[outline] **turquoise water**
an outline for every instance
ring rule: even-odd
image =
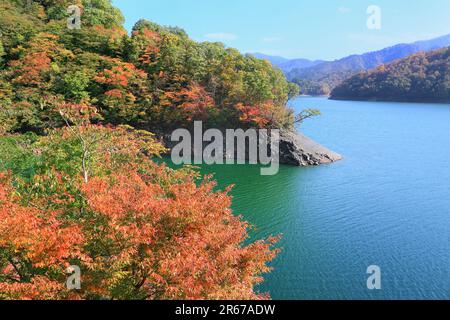
[[[301,131],[343,155],[344,161],[321,167],[299,168],[283,166],[276,177],[260,177],[258,168],[250,166],[216,166],[203,168],[203,172],[213,172],[221,187],[231,184],[236,185],[233,191],[235,212],[256,226],[253,237],[262,237],[281,234],[283,238],[280,244],[283,251],[273,264],[274,270],[259,289],[276,299],[450,299],[450,105],[332,101],[321,98],[301,98],[291,102],[296,111],[306,108],[319,108],[324,115],[305,124]],[[368,291],[366,270],[369,265],[379,265],[382,273],[382,290]]]

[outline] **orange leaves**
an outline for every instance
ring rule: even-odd
[[[149,44],[144,50],[144,51],[141,55],[138,60],[141,64],[151,66],[155,65],[157,63],[158,55],[160,51],[161,50],[157,47],[153,45]]]
[[[10,192],[11,192],[9,185],[10,181],[10,176],[4,173],[0,172],[0,204],[1,206],[3,202],[7,201],[10,196]]]
[[[139,69],[132,64],[123,62],[117,59],[104,58],[104,61],[108,66],[93,79],[98,83],[104,85],[104,94],[103,105],[119,109],[125,109],[130,106],[133,106],[138,97],[142,98],[145,96],[146,88],[145,82],[147,78],[147,73]]]
[[[198,299],[211,297],[223,289],[224,281],[231,288],[240,287],[239,283],[245,276],[236,269],[243,254],[249,255],[239,246],[246,237],[246,225],[241,222],[239,218],[233,216],[229,208],[230,199],[225,193],[212,191],[214,184],[206,182],[198,186],[192,182],[174,185],[165,193],[161,187],[151,182],[148,177],[140,175],[135,171],[125,171],[106,179],[100,178],[93,179],[82,188],[92,210],[107,217],[104,227],[113,247],[119,250],[114,257],[110,257],[124,268],[131,260],[138,266],[139,274],[149,275],[143,283],[143,288],[161,287],[160,296],[151,296],[151,298],[174,299],[180,298],[191,299]],[[252,284],[250,280],[247,284],[245,298],[252,298]],[[262,264],[266,263],[262,257],[256,264]],[[236,292],[236,297],[243,297],[241,292]],[[261,246],[260,252],[266,253]],[[155,265],[153,259],[158,259]],[[252,272],[257,269],[247,269]]]
[[[118,89],[113,89],[106,92],[105,91],[105,95],[107,98],[106,100],[112,103],[120,104],[121,102],[125,102],[132,103],[136,101],[136,98],[132,93],[128,92],[128,93]]]
[[[261,275],[271,269],[265,264],[274,258],[277,252],[273,247],[275,238],[246,245],[248,224],[232,213],[230,196],[224,191],[215,191],[216,184],[207,179],[199,183],[191,173],[171,170],[137,155],[155,143],[150,134],[124,127],[114,129],[95,126],[79,127],[84,140],[95,141],[89,149],[96,167],[88,170],[93,175],[86,181],[77,175],[60,174],[52,168],[45,176],[35,176],[29,184],[21,185],[21,193],[15,191],[9,175],[0,175],[0,252],[7,262],[0,261],[0,298],[47,299],[97,298],[102,299],[261,299],[266,297],[255,293],[253,287],[261,281]],[[79,265],[82,271],[82,291],[67,292],[64,285],[66,278],[63,270],[70,264]],[[64,152],[51,147],[51,143],[60,143],[57,134],[68,147],[74,139],[71,129],[57,131],[41,142],[46,145],[53,154]],[[116,158],[114,167],[110,163]]]
[[[117,89],[114,89],[110,90],[106,92],[105,91],[105,95],[110,97],[119,98],[119,99],[123,98],[123,92],[121,90]]]
[[[37,85],[42,82],[42,74],[50,70],[50,66],[51,60],[48,55],[44,52],[38,52],[36,53],[29,53],[21,60],[11,62],[11,66],[17,69],[17,75],[14,79],[13,82],[20,84],[30,84]]]
[[[94,78],[96,82],[114,87],[127,87],[133,79],[144,79],[148,76],[144,71],[137,69],[133,64],[129,63],[122,62],[117,59],[107,59],[111,61],[113,65],[110,69],[106,69]]]
[[[133,35],[134,39],[140,38],[143,46],[143,50],[138,59],[141,64],[145,66],[152,66],[156,64],[159,57],[160,50],[159,46],[161,41],[161,35],[154,31],[145,28],[140,31],[136,31]]]
[[[115,174],[108,178],[94,178],[81,187],[92,210],[104,218],[102,228],[105,232],[105,238],[109,240],[115,254],[109,258],[124,266],[131,260],[138,264],[145,263],[146,258],[151,260],[151,245],[155,243],[157,230],[155,225],[165,207],[165,203],[162,198],[163,194],[161,187],[154,184],[146,184],[136,172],[129,171],[119,174]],[[144,274],[151,270],[141,270]]]
[[[277,251],[272,249],[273,241],[260,241],[246,247],[242,243],[247,237],[247,224],[232,214],[229,208],[231,200],[226,192],[214,192],[214,183],[206,181],[198,186],[190,180],[164,188],[157,182],[168,178],[155,165],[148,174],[143,174],[134,169],[122,169],[108,176],[91,178],[89,182],[80,184],[80,194],[86,201],[85,214],[79,219],[70,222],[64,220],[64,210],[57,212],[49,210],[21,206],[11,199],[12,189],[3,183],[0,195],[0,250],[10,252],[12,262],[2,270],[10,281],[0,283],[0,296],[6,298],[39,299],[45,298],[54,299],[68,297],[62,281],[53,278],[48,274],[34,275],[32,270],[17,269],[23,261],[28,261],[41,270],[63,270],[73,258],[83,265],[83,290],[73,297],[85,298],[92,294],[100,297],[120,299],[126,297],[129,292],[134,292],[135,296],[150,299],[253,299],[265,298],[253,293],[253,286],[259,282],[261,273],[269,271],[266,262],[274,258]]]
[[[65,225],[58,221],[56,212],[43,212],[38,209],[22,207],[14,203],[3,203],[0,213],[0,247],[4,248],[7,247],[13,248],[14,252],[24,253],[26,258],[36,267],[38,268],[50,265],[57,265],[63,263],[67,259],[74,256],[77,251],[75,247],[83,241],[78,227],[70,225]]]
[[[185,88],[177,89],[173,91],[166,91],[164,94],[163,105],[170,106],[175,105],[178,110],[181,114],[183,118],[178,120],[191,122],[195,120],[207,120],[210,109],[215,107],[215,103],[212,97],[206,92],[205,88],[195,83],[194,83]]]
[[[14,195],[13,190],[4,175],[0,187],[0,225],[0,250],[3,256],[8,262],[0,271],[3,277],[13,280],[12,282],[0,282],[0,298],[41,299],[55,299],[63,287],[63,283],[55,281],[43,276],[31,277],[30,272],[36,269],[52,269],[55,273],[58,269],[61,273],[68,265],[68,260],[82,257],[80,246],[84,240],[80,227],[68,222],[64,222],[58,219],[59,212],[31,207],[25,207],[19,204],[20,199],[19,195]]]
[[[26,300],[55,300],[60,299],[66,295],[66,290],[65,285],[61,283],[56,281],[52,281],[45,277],[37,276],[28,283],[21,283],[17,282],[13,283],[0,283],[0,298],[3,299]]]
[[[142,31],[143,36],[147,39],[155,42],[159,42],[161,40],[161,36],[158,32],[145,28]]]
[[[21,47],[17,48],[17,52],[22,52],[23,56],[19,59],[9,63],[13,70],[13,82],[22,85],[38,85],[42,86],[45,82],[43,76],[52,70],[51,65],[52,61],[74,56],[70,51],[65,50],[57,41],[59,37],[48,33],[40,33],[33,38],[26,48]]]
[[[113,86],[124,86],[124,87],[128,86],[129,82],[129,77],[131,77],[131,73],[126,69],[122,67],[118,66],[120,67],[114,67],[114,68],[110,70],[106,70],[106,69],[96,77],[95,76],[95,80],[99,83],[107,84]]]
[[[160,186],[153,184],[146,184],[140,176],[135,172],[127,170],[126,174],[114,174],[106,181],[100,178],[95,178],[82,188],[88,199],[89,204],[95,211],[108,217],[113,221],[117,223],[127,223],[136,218],[140,218],[143,221],[150,219],[164,208],[162,200],[163,192]]]
[[[251,106],[247,106],[242,103],[238,103],[235,107],[241,113],[240,120],[244,123],[261,128],[265,127],[269,122],[269,120],[264,113],[265,109],[260,106],[261,107]]]
[[[101,25],[94,25],[92,28],[98,36],[104,37],[109,39],[110,42],[116,41],[127,35],[127,33],[125,29],[121,27],[117,27],[107,28],[105,26]]]

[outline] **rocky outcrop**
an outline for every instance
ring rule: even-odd
[[[342,156],[328,149],[302,134],[294,131],[282,131],[280,134],[280,163],[289,165],[300,166],[308,166],[326,164],[341,160]]]
[[[302,134],[291,130],[280,130],[279,141],[279,163],[288,165],[299,166],[315,166],[323,164],[328,164],[342,159],[342,156],[328,149]],[[176,146],[179,142],[172,142],[170,136],[167,135],[160,138],[170,154],[170,150]],[[250,150],[249,145],[249,141],[245,140],[245,144],[244,161],[248,161],[249,157],[248,151]],[[223,153],[227,158],[230,157],[235,159],[235,160],[239,158],[237,152],[235,152],[234,156],[227,156],[227,150],[224,149]],[[200,150],[201,153],[210,142],[203,142],[203,150]],[[193,147],[193,143],[191,140],[191,154],[195,153]],[[270,155],[270,143],[267,148]],[[226,143],[224,138],[223,147],[225,147]]]

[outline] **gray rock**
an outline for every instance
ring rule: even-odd
[[[342,159],[342,156],[328,149],[302,134],[296,131],[280,130],[279,153],[279,160],[281,164],[297,166],[315,166],[323,164],[328,164]],[[166,148],[170,151],[177,143],[171,141],[170,136],[168,135],[161,137],[161,139]],[[248,160],[249,157],[248,152],[249,149],[248,144],[245,146],[247,153],[244,160]],[[203,147],[204,148],[210,143],[208,142],[204,142]],[[232,158],[237,159],[237,153]],[[193,148],[190,153],[194,153]],[[226,150],[224,150],[224,155],[226,154]]]
[[[328,149],[302,134],[294,131],[282,131],[280,134],[280,163],[289,165],[300,166],[314,166],[323,164],[327,164],[342,160],[342,156]]]

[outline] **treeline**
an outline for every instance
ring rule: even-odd
[[[316,84],[309,93],[314,95],[318,84],[325,90],[321,90],[321,94],[328,94],[345,80],[362,72],[374,69],[382,65],[388,64],[400,59],[406,58],[414,54],[421,52],[428,52],[444,48],[450,45],[450,35],[446,35],[441,37],[409,44],[400,44],[377,51],[367,53],[360,55],[353,55],[334,61],[327,61],[308,67],[294,68],[296,69],[285,71],[287,79],[301,85],[302,81],[306,80]],[[307,86],[303,91],[308,91],[311,86]]]
[[[331,99],[366,100],[397,101],[432,102],[450,102],[450,47],[427,53],[419,53],[393,63],[381,66],[376,69],[367,72],[363,72],[350,78],[334,89],[331,95]]]
[[[221,43],[195,43],[181,28],[165,27],[144,20],[137,22],[129,36],[122,26],[124,20],[119,10],[113,7],[108,0],[95,1],[85,0],[75,2],[82,10],[80,30],[68,30],[66,8],[74,2],[62,0],[55,1],[0,0],[1,49],[0,96],[0,121],[6,131],[29,131],[42,132],[46,127],[58,125],[58,115],[54,112],[61,103],[72,103],[93,106],[99,111],[97,122],[119,124],[126,123],[135,127],[157,132],[165,132],[174,128],[190,126],[193,120],[203,120],[207,126],[222,127],[287,127],[292,123],[292,113],[286,107],[287,100],[298,92],[297,86],[287,83],[281,71],[275,69],[268,63],[250,56],[241,55],[237,50],[224,47]]]
[[[297,69],[293,70],[287,74],[287,78],[299,86],[302,94],[311,95],[328,95],[331,93],[332,89],[336,87],[340,84],[346,79],[354,75],[356,72],[346,71],[335,71],[330,68],[330,69],[325,68],[326,71],[319,71],[315,69],[316,67],[304,69]],[[324,66],[328,63],[324,63],[319,66],[325,65]]]
[[[300,87],[299,93],[303,95],[309,95],[314,96],[329,95],[330,93],[330,89],[328,85],[327,84],[315,81],[302,79],[298,78],[295,78],[291,81]]]

